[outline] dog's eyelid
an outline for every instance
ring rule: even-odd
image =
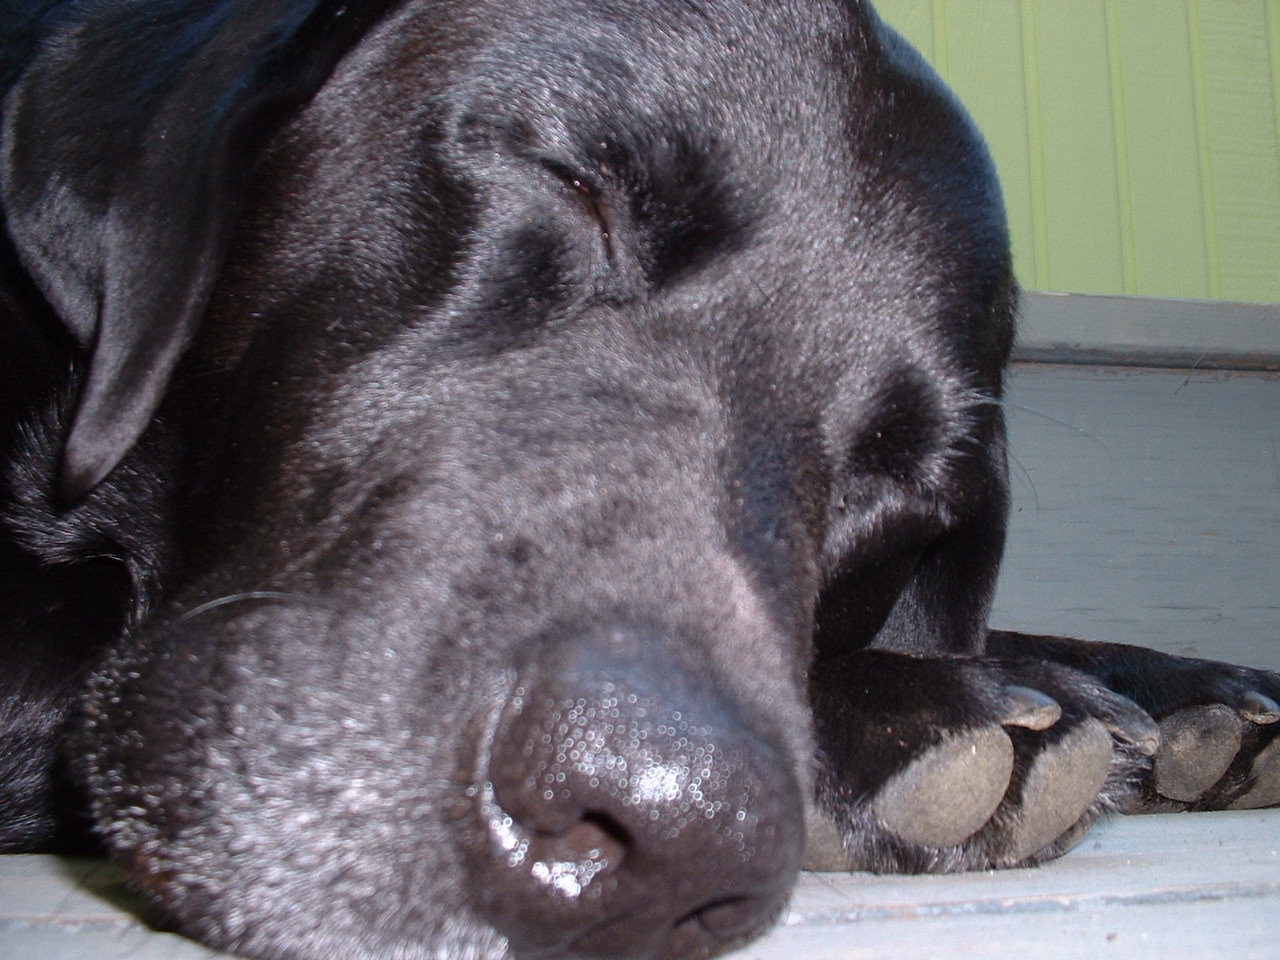
[[[541,161],[542,166],[563,183],[586,200],[595,201],[599,198],[601,191],[595,180],[571,165],[558,160],[546,158]]]
[[[572,166],[561,161],[545,157],[541,162],[544,167],[571,190],[582,202],[587,212],[597,224],[610,256],[612,258],[612,235],[611,218],[604,197],[604,192],[595,180]]]

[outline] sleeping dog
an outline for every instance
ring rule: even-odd
[[[1061,853],[1104,811],[1258,806],[1280,802],[1280,676],[1112,645],[987,630],[1008,505],[1001,395],[1016,296],[1000,194],[982,139],[922,60],[857,0],[4,0],[0,432],[0,577],[3,583],[0,842],[6,850],[106,848],[176,928],[211,945],[259,958],[703,957],[749,941],[779,917],[799,868],[940,871],[1034,864]]]

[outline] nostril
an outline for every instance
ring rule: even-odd
[[[608,815],[588,813],[583,819],[562,833],[537,837],[535,843],[543,847],[547,855],[554,860],[564,862],[601,862],[613,867],[620,866],[625,858],[628,843],[627,834],[624,828]]]
[[[591,884],[620,867],[626,855],[626,843],[620,837],[620,831],[607,820],[589,817],[558,834],[535,834],[530,837],[525,855],[531,880],[545,886],[570,899],[581,897]]]
[[[509,869],[568,899],[578,899],[601,874],[619,867],[625,857],[629,841],[626,830],[613,818],[606,814],[589,812],[559,828],[528,824],[506,812],[494,794],[493,784],[485,784],[480,810],[489,840],[490,854]]]

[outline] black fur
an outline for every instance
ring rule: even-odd
[[[862,3],[840,0],[389,2],[385,0],[5,0],[0,362],[0,579],[8,588],[0,629],[0,846],[11,851],[105,846],[181,931],[253,957],[707,956],[759,935],[781,911],[798,867],[940,870],[1035,863],[1061,852],[1106,810],[1276,803],[1277,676],[1074,640],[986,634],[1008,503],[1000,395],[1013,334],[1014,287],[999,191],[981,137],[926,65]],[[1161,730],[1193,746],[1176,757],[1160,750]]]

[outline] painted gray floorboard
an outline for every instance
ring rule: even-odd
[[[1015,499],[1009,549],[992,619],[1000,627],[1122,641],[1280,670],[1280,376],[1028,366],[1018,369],[1009,396]],[[1018,960],[1113,957],[1125,960],[1280,960],[1280,810],[1235,813],[1118,818],[1097,826],[1068,856],[1036,869],[934,877],[803,875],[788,917],[770,937],[734,955],[735,960],[911,960],[987,958]],[[0,857],[0,960],[190,960],[218,956],[180,937],[149,931],[133,916],[116,872],[103,864],[43,857]]]
[[[1026,960],[1109,957],[1119,960],[1273,960],[1280,955],[1280,811],[1117,818],[1099,826],[1067,857],[1035,869],[936,877],[803,874],[787,918],[768,938],[731,956],[731,960],[911,960],[990,958]],[[128,902],[115,869],[99,863],[43,857],[9,857],[0,862],[0,957],[4,960],[193,960],[223,956],[177,936],[149,931],[117,904]]]

